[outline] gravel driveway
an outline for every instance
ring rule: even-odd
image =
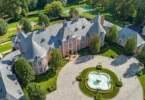
[[[81,71],[82,73],[82,70],[86,69],[86,68],[95,66],[99,63],[102,63],[103,67],[111,70],[117,74],[118,78],[122,78],[121,79],[124,85],[123,86],[120,90],[118,95],[114,98],[110,100],[143,100],[143,91],[138,79],[137,78],[135,75],[138,70],[140,70],[138,65],[138,61],[134,58],[132,57],[128,58],[122,55],[115,59],[111,59],[106,57],[98,56],[86,56],[78,58],[76,61],[72,61],[65,65],[64,67],[59,74],[57,82],[57,90],[47,95],[47,100],[95,100],[92,98],[88,97],[81,92],[78,85],[78,82],[75,81],[76,76],[78,76]]]

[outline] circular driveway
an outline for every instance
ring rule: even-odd
[[[124,85],[123,86],[120,90],[118,95],[112,99],[110,100],[143,100],[143,91],[139,81],[135,75],[138,70],[140,70],[138,65],[138,61],[134,58],[132,57],[128,58],[122,55],[115,59],[111,59],[106,57],[100,56],[86,56],[78,58],[76,61],[72,61],[65,65],[59,74],[57,82],[57,90],[47,95],[47,100],[95,100],[92,98],[88,97],[81,92],[79,88],[78,83],[79,82],[75,81],[76,77],[85,69],[89,67],[95,67],[98,63],[102,63],[103,67],[111,70],[117,74],[118,78],[122,78],[121,79]]]

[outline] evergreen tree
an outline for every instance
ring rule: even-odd
[[[20,57],[15,63],[15,72],[20,82],[25,86],[29,84],[29,83],[35,79],[35,74],[32,68],[29,64],[24,58]]]
[[[129,39],[128,37],[125,47],[125,54],[129,56],[133,55],[136,49],[136,37],[130,37]]]
[[[45,100],[46,98],[45,94],[37,83],[31,83],[27,86],[26,90],[27,89],[29,97],[30,97],[30,100]]]
[[[7,30],[8,30],[8,26],[6,21],[2,19],[0,19],[0,36],[6,34]]]
[[[27,13],[24,8],[21,13],[21,14],[23,17],[27,17]]]

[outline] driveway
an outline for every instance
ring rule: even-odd
[[[110,100],[143,100],[143,91],[139,81],[135,75],[138,70],[140,70],[138,65],[138,61],[134,58],[132,57],[128,58],[122,55],[115,59],[111,59],[106,57],[100,56],[86,56],[78,58],[76,61],[72,61],[65,65],[64,67],[59,74],[57,82],[57,90],[47,95],[47,100],[93,100],[93,98],[88,97],[81,92],[78,85],[78,82],[75,81],[76,76],[77,76],[85,69],[89,67],[93,67],[97,65],[97,64],[101,62],[104,68],[110,69],[111,70],[117,74],[118,78],[122,78],[121,79],[124,85],[123,86],[120,90],[118,95],[112,99]]]

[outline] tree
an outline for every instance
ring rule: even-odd
[[[27,13],[25,9],[23,9],[21,13],[21,14],[23,17],[27,17]]]
[[[29,84],[29,83],[35,79],[35,74],[32,68],[26,60],[22,57],[18,58],[18,59],[15,63],[15,72],[20,82],[25,86]]]
[[[28,6],[30,10],[34,10],[37,6],[38,0],[29,0],[28,5]]]
[[[45,10],[49,13],[48,14],[54,17],[57,17],[61,15],[63,7],[62,3],[59,1],[54,1],[50,4],[48,4],[45,6]]]
[[[109,31],[106,36],[108,42],[109,41],[111,43],[115,43],[117,41],[118,37],[118,30],[116,26],[114,24]]]
[[[7,32],[8,28],[7,22],[5,20],[1,19],[0,20],[0,36],[5,34]]]
[[[16,11],[14,15],[14,19],[17,20],[21,19],[20,18],[20,15],[18,11]]]
[[[92,53],[96,53],[100,52],[100,36],[97,35],[96,37],[91,37],[90,42],[89,48]]]
[[[145,44],[144,46],[140,52],[137,57],[138,60],[144,64],[145,64]]]
[[[136,44],[137,46],[136,41],[136,37],[132,37],[128,38],[126,43],[125,46],[125,54],[131,56],[129,55],[133,55],[135,50],[136,50]]]
[[[45,94],[37,83],[31,83],[27,86],[26,90],[27,89],[30,99],[31,100],[45,100],[46,98]]]
[[[54,49],[51,51],[51,54],[50,67],[52,67],[55,71],[58,67],[62,67],[63,62],[63,58],[62,55],[58,49]]]
[[[20,24],[22,25],[22,31],[23,29],[25,33],[29,32],[30,31],[32,27],[28,19],[27,18],[23,18],[20,20]]]
[[[42,24],[43,22],[47,27],[49,24],[49,18],[44,14],[40,14],[38,20],[38,22],[41,26]]]
[[[52,0],[55,1],[60,1],[65,7],[67,4],[67,0]]]
[[[71,7],[69,13],[70,18],[71,17],[73,13],[79,16],[79,12],[75,7]]]

